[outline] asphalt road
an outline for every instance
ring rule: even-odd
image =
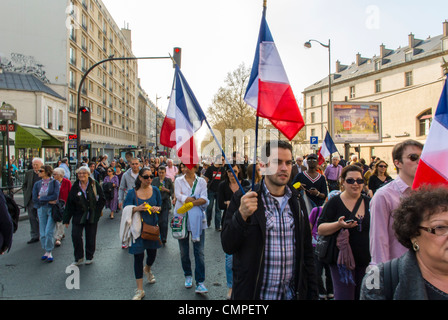
[[[66,231],[66,236],[61,245],[53,250],[54,263],[41,262],[40,258],[44,252],[39,242],[31,244],[26,243],[30,239],[29,230],[29,223],[27,219],[20,221],[18,230],[14,235],[13,244],[10,252],[0,256],[0,300],[128,300],[132,298],[136,287],[133,268],[133,256],[129,254],[127,249],[122,249],[119,237],[119,232],[121,213],[115,215],[115,220],[109,219],[109,210],[105,209],[103,217],[99,221],[97,237],[97,247],[93,263],[89,265],[80,265],[79,270],[79,289],[67,287],[66,282],[70,286],[74,285],[74,271],[66,268],[74,261],[71,237],[71,226]],[[188,290],[184,286],[184,278],[181,266],[178,242],[169,234],[166,246],[158,250],[157,257],[152,269],[157,281],[153,284],[148,284],[145,277],[144,288],[146,295],[145,300],[225,300],[227,292],[225,273],[225,255],[220,244],[220,233],[211,228],[206,230],[205,247],[206,285],[209,291],[206,295],[195,294],[194,287]],[[194,271],[194,259],[191,251],[192,266]]]

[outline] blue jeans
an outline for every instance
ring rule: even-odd
[[[46,252],[51,252],[54,248],[54,239],[55,223],[52,217],[52,205],[46,205],[37,209],[38,216],[39,222],[39,227],[40,239],[42,247]]]
[[[233,261],[233,255],[230,255],[226,253],[225,256],[225,262],[226,278],[227,286],[229,289],[232,288],[233,280],[233,273],[232,269]]]
[[[201,283],[205,281],[205,272],[204,249],[205,235],[205,231],[203,231],[199,242],[193,242],[193,250],[195,261],[195,272],[194,276],[197,283]],[[192,272],[191,263],[189,252],[190,238],[190,232],[187,238],[178,240],[179,244],[181,258],[181,262],[184,273],[184,276],[192,276]]]
[[[208,193],[208,198],[209,202],[208,206],[206,210],[207,221],[207,225],[210,226],[212,218],[213,208],[214,206],[215,212],[215,229],[219,229],[221,226],[221,210],[219,209],[218,198],[218,193],[213,191],[208,190],[207,195]]]

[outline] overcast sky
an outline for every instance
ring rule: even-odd
[[[300,0],[267,0],[267,21],[289,78],[294,94],[301,105],[303,89],[328,75],[328,50],[314,42],[312,49],[305,49],[303,43],[312,38],[327,44],[331,38],[331,68],[334,73],[336,59],[349,66],[358,52],[364,57],[370,58],[379,54],[379,48],[382,43],[389,49],[407,46],[409,33],[413,33],[417,39],[424,39],[442,34],[442,22],[448,19],[448,0],[401,0],[387,1],[341,0],[337,1],[323,0],[304,1]],[[211,104],[213,97],[224,83],[227,73],[233,71],[242,63],[252,66],[262,13],[263,0],[102,0],[120,29],[128,24],[132,31],[133,53],[137,56],[168,56],[176,45],[182,48],[182,71],[205,112]],[[155,104],[157,96],[162,98],[158,100],[158,105],[164,112],[168,104],[166,97],[170,94],[174,71],[170,60],[139,60],[139,70],[142,86]]]

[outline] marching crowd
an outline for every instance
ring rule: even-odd
[[[24,204],[29,215],[31,243],[40,241],[43,251],[42,260],[51,263],[55,258],[52,254],[54,246],[59,246],[70,224],[74,255],[74,265],[91,264],[94,258],[98,222],[105,207],[110,210],[110,220],[121,211],[120,236],[122,247],[134,256],[134,273],[137,288],[133,300],[141,300],[145,295],[143,280],[145,273],[149,284],[157,280],[150,267],[156,262],[157,250],[165,245],[169,232],[171,215],[181,221],[184,234],[178,238],[181,264],[186,288],[195,287],[195,293],[206,294],[208,290],[205,284],[204,230],[214,224],[215,230],[221,233],[221,242],[225,257],[225,271],[229,299],[289,300],[294,299],[326,299],[347,300],[370,299],[448,299],[448,188],[438,186],[428,186],[412,191],[412,184],[424,145],[414,140],[407,140],[394,146],[392,153],[393,165],[398,174],[394,179],[388,174],[389,164],[373,156],[369,164],[353,155],[349,162],[338,156],[333,156],[330,164],[320,167],[317,154],[293,157],[292,147],[288,142],[278,141],[272,149],[269,142],[263,146],[266,157],[253,164],[235,154],[227,165],[223,155],[195,165],[175,164],[165,157],[138,159],[128,152],[125,159],[108,161],[107,156],[83,161],[72,183],[66,158],[55,168],[45,164],[41,158],[34,158],[23,183]],[[12,233],[7,230],[8,223],[4,206],[0,202],[0,247],[3,254],[11,245]],[[189,248],[191,244],[195,264],[193,272]]]

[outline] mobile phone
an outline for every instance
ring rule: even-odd
[[[344,220],[344,222],[349,223],[354,222],[354,220],[352,219],[348,219],[350,220]]]

